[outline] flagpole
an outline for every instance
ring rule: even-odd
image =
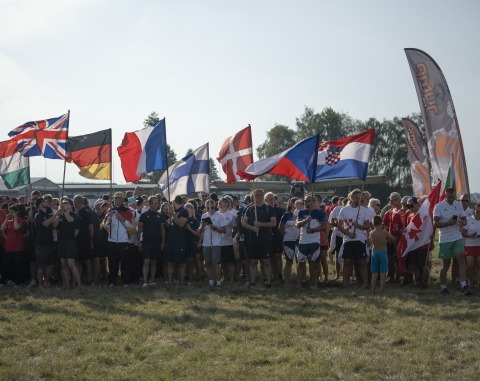
[[[67,138],[66,147],[65,151],[64,164],[63,176],[62,191],[62,197],[63,199],[65,189],[65,185],[66,167],[67,158],[68,146],[68,135],[70,124],[70,110],[68,110],[68,119]]]
[[[166,118],[164,118],[164,122],[165,142],[165,147],[167,150],[166,155],[167,161],[166,165],[167,167],[166,171],[167,175],[167,191],[169,207],[170,205],[171,200],[170,191],[170,187],[169,172],[168,153],[167,143],[166,130]]]
[[[112,198],[113,176],[113,159],[112,144],[110,144],[110,190],[109,197],[109,201],[110,203]],[[111,142],[112,136],[112,130],[111,128],[109,129],[110,133],[110,142],[113,143]]]

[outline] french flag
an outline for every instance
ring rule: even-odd
[[[302,181],[309,182],[314,182],[317,164],[317,159],[319,140],[319,135],[314,136],[303,140],[291,148],[281,153],[275,155],[271,157],[260,160],[251,164],[243,171],[236,172],[240,177],[248,181],[253,180],[258,177],[265,174],[275,174]]]
[[[363,181],[367,180],[366,179],[375,129],[371,129],[356,135],[349,136],[338,140],[324,142],[319,145],[315,180],[356,177]]]
[[[127,182],[140,181],[142,173],[149,172],[156,170],[164,170],[168,168],[166,134],[166,124],[164,118],[153,126],[148,126],[138,131],[125,133],[124,137],[121,144],[117,149],[121,162],[122,171]]]

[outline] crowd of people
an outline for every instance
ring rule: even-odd
[[[412,284],[421,289],[427,289],[432,275],[432,255],[435,231],[428,243],[408,253],[405,272],[398,265],[397,250],[401,238],[426,198],[402,197],[396,192],[391,194],[385,207],[368,192],[355,189],[345,197],[334,196],[330,199],[296,190],[286,202],[273,193],[257,189],[240,201],[236,196],[201,193],[198,198],[176,197],[169,203],[161,193],[154,196],[138,195],[133,191],[115,193],[112,200],[106,194],[91,207],[88,200],[82,196],[56,198],[33,191],[30,198],[9,199],[0,195],[0,260],[1,270],[0,287],[49,287],[55,285],[69,288],[103,284],[113,287],[121,285],[126,288],[136,284],[144,288],[155,286],[160,282],[166,285],[191,286],[193,282],[203,282],[211,287],[222,286],[222,282],[241,282],[247,287],[255,287],[259,279],[269,289],[274,282],[305,287],[309,284],[314,288],[329,282],[329,266],[333,266],[336,280],[342,279],[343,286],[349,286],[351,279],[376,293],[377,287],[383,295],[386,283],[401,283],[403,287]],[[471,209],[469,195],[464,195],[457,202],[454,190],[449,188],[443,201],[436,205],[433,216],[435,229],[439,231],[438,256],[443,262],[440,274],[440,295],[447,296],[447,273],[452,266],[452,284],[458,284],[462,295],[471,295],[470,286],[480,288],[480,204]],[[296,267],[296,280],[291,279],[294,262]]]

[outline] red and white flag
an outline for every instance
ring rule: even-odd
[[[252,137],[251,135],[251,126],[246,127],[234,135],[225,139],[222,145],[217,161],[222,164],[222,168],[227,177],[228,178],[223,182],[231,184],[241,179],[236,173],[239,171],[244,171],[249,165],[253,163]]]
[[[408,253],[431,242],[431,236],[434,232],[433,223],[433,212],[436,205],[438,203],[441,189],[441,181],[439,181],[428,197],[423,203],[404,233],[401,238],[397,250],[397,256],[399,260],[398,267],[403,271],[407,272],[406,261]]]

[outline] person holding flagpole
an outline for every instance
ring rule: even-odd
[[[434,219],[434,227],[439,229],[439,247],[438,256],[443,262],[443,266],[440,275],[440,282],[441,286],[440,295],[445,296],[449,294],[446,284],[447,273],[452,259],[456,259],[458,263],[461,286],[462,287],[461,294],[465,296],[472,295],[466,283],[466,274],[465,251],[461,233],[458,226],[463,227],[466,225],[466,215],[461,203],[455,200],[456,197],[454,188],[449,187],[445,191],[445,199],[436,205],[433,213]]]

